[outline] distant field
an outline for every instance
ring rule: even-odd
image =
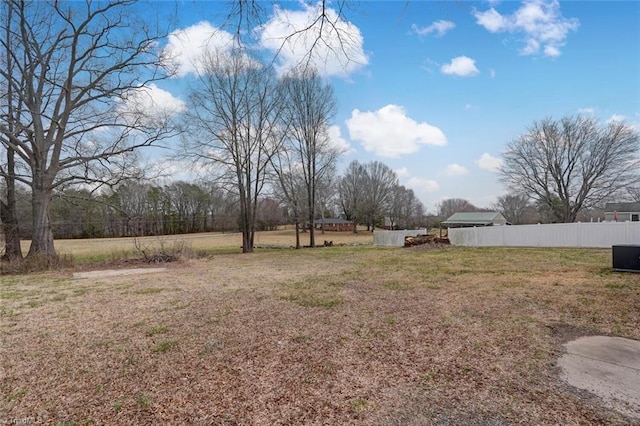
[[[0,424],[211,425],[512,425],[628,425],[634,422],[584,392],[576,392],[561,382],[556,365],[563,343],[580,335],[601,334],[640,338],[640,274],[613,273],[610,250],[474,248],[383,248],[371,246],[371,234],[333,236],[332,241],[366,244],[302,250],[260,249],[249,255],[239,254],[239,236],[191,236],[192,245],[206,249],[226,244],[236,252],[212,251],[209,257],[166,263],[167,271],[145,274],[74,279],[72,270],[0,276]],[[58,248],[88,257],[131,244],[129,240],[58,242]],[[260,234],[258,244],[289,244],[291,235],[286,232]]]
[[[128,255],[135,256],[140,254],[136,246],[156,250],[164,245],[167,250],[176,244],[183,244],[196,251],[218,252],[223,251],[227,252],[240,251],[242,243],[241,233],[199,233],[156,237],[126,238],[82,239],[60,240],[55,241],[56,250],[61,254],[70,254],[78,261],[106,258],[112,257],[116,258]],[[325,240],[332,241],[334,245],[343,244],[352,245],[373,244],[373,233],[362,230],[355,234],[348,232],[327,232],[323,234],[319,231],[315,233],[316,245],[322,245]],[[256,233],[255,242],[256,247],[288,247],[295,246],[295,230],[279,230],[278,231],[260,232]],[[301,233],[301,245],[309,245],[309,233]],[[23,252],[28,252],[29,242],[23,242]]]

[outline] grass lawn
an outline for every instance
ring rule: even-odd
[[[237,253],[241,250],[242,238],[240,233],[207,233],[133,238],[107,238],[83,240],[55,240],[56,251],[62,255],[70,255],[74,257],[77,263],[118,260],[124,257],[138,257],[142,256],[141,250],[155,251],[162,250],[170,251],[185,248],[196,252],[203,251],[209,253]],[[367,244],[371,245],[373,241],[373,233],[361,230],[358,234],[339,232],[315,232],[316,245],[322,246],[325,240],[330,241],[335,245],[347,244],[352,245]],[[254,244],[258,249],[265,248],[289,248],[295,246],[295,234],[293,229],[256,233]],[[305,245],[309,244],[309,233],[301,233],[301,244]],[[27,254],[29,247],[29,241],[24,241],[23,246],[23,252]]]
[[[472,424],[629,424],[630,420],[599,404],[597,399],[570,389],[559,380],[556,362],[565,341],[585,334],[608,334],[640,339],[640,275],[610,272],[611,250],[494,248],[406,249],[359,245],[300,250],[260,249],[247,256],[203,244],[198,248],[214,253],[209,258],[169,263],[164,273],[74,280],[70,271],[0,277],[0,422],[11,424],[28,418],[46,424],[194,424],[198,425],[347,424],[377,425]],[[93,260],[111,249],[103,242],[93,251],[76,248],[75,256]],[[266,246],[276,243],[261,235]],[[238,247],[239,237],[226,248]]]

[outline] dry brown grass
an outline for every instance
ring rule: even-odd
[[[141,256],[140,249],[145,249],[149,251],[168,250],[185,247],[195,252],[236,252],[240,250],[242,243],[241,233],[199,233],[193,234],[131,238],[115,238],[64,240],[55,240],[55,248],[60,254],[72,256],[80,261],[102,260],[111,261],[133,256]],[[266,232],[257,232],[254,241],[256,248],[288,248],[295,245],[295,235],[292,229]],[[346,232],[328,232],[324,234],[316,232],[316,245],[323,245],[324,240],[331,241],[336,245],[346,244],[350,245],[373,244],[373,233],[362,230],[357,234]],[[301,233],[302,244],[308,244],[308,233]],[[23,252],[28,251],[29,241],[24,241]]]
[[[388,249],[362,246],[321,248],[316,250],[260,250],[252,255],[214,254],[212,258],[171,264],[165,273],[74,281],[67,272],[1,277],[0,421],[9,422],[32,417],[47,424],[297,424],[426,425],[431,424],[628,424],[630,420],[601,406],[596,399],[569,389],[559,381],[555,365],[563,341],[580,334],[612,334],[640,339],[640,275],[611,273],[609,250],[532,249]]]

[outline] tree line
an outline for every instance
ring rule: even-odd
[[[236,232],[240,231],[239,201],[235,194],[215,183],[178,181],[160,185],[149,182],[133,181],[123,183],[112,189],[96,192],[83,189],[71,188],[55,192],[51,201],[50,214],[53,238],[91,238],[166,235],[202,232]],[[354,163],[351,168],[374,169],[384,169],[391,178],[386,182],[378,182],[373,178],[358,183],[358,190],[365,194],[375,194],[362,203],[362,209],[358,211],[350,209],[345,213],[344,206],[350,206],[347,194],[336,192],[339,187],[343,188],[352,177],[346,176],[322,180],[314,209],[314,222],[321,228],[323,219],[345,217],[355,223],[366,223],[369,229],[384,226],[396,228],[412,228],[424,223],[425,219],[423,206],[411,190],[399,185],[393,171],[382,163]],[[277,181],[273,179],[270,191],[258,200],[256,219],[256,230],[267,231],[292,224],[300,231],[307,233],[311,231],[306,208],[306,191],[302,190],[284,195]],[[17,186],[17,217],[31,217],[30,195],[27,187]],[[28,220],[20,223],[19,232],[20,238],[28,239],[33,231]],[[306,209],[295,210],[291,207],[296,205],[294,195]]]

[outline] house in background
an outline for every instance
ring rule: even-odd
[[[315,223],[315,229],[322,229],[323,225],[325,231],[351,232],[353,232],[354,228],[353,222],[338,218],[327,218],[323,219],[318,219]]]
[[[605,208],[605,221],[611,221],[624,222],[628,221],[635,222],[640,222],[640,202],[622,202],[618,203],[606,203]]]

